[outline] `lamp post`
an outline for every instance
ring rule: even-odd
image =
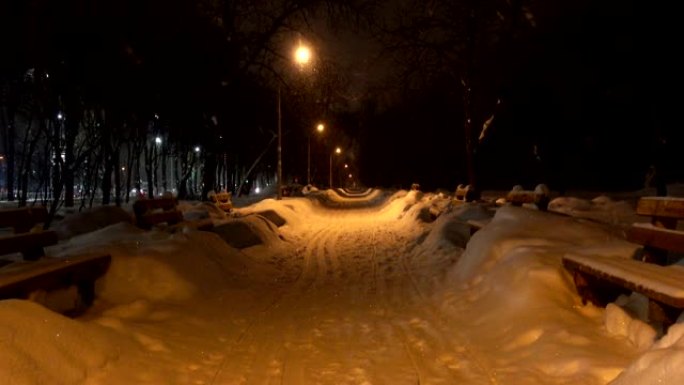
[[[339,147],[337,147],[334,152],[330,154],[329,169],[329,185],[331,190],[333,187],[332,168],[333,154],[339,155],[340,153],[341,155],[341,148]]]
[[[281,85],[278,86],[277,101],[277,134],[278,138],[277,149],[277,200],[282,200],[282,195],[283,180],[282,175],[282,122],[281,99]],[[294,60],[301,68],[310,62],[312,54],[310,49],[300,42],[294,53]]]
[[[307,157],[307,184],[311,186],[311,145],[310,143],[311,135],[308,136]],[[316,126],[316,131],[321,134],[322,134],[325,128],[324,124],[320,123]]]

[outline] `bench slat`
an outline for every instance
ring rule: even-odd
[[[684,232],[675,230],[666,229],[647,224],[635,224],[628,230],[627,239],[632,242],[651,247],[680,253],[684,252]]]
[[[175,198],[157,198],[153,199],[142,199],[135,202],[133,206],[134,212],[141,215],[149,211],[156,210],[160,209],[165,211],[174,210],[177,205],[177,202]]]
[[[138,217],[138,226],[142,228],[148,229],[157,224],[166,222],[170,225],[176,224],[184,220],[181,211],[173,211],[168,211],[156,212],[148,213]]]
[[[82,255],[82,256],[63,258],[49,258],[34,262],[11,265],[0,270],[0,299],[18,298],[34,300],[53,310],[69,315],[78,315],[94,302],[95,296],[95,281],[105,274],[111,262],[111,255]],[[67,289],[74,286],[79,293],[80,301],[75,301],[66,307],[57,303],[44,302],[41,296],[33,298],[34,292],[55,292],[61,289]]]
[[[17,234],[10,236],[0,238],[0,255],[21,252],[27,260],[36,259],[43,255],[43,247],[58,244],[58,236],[56,232],[52,231],[41,231],[43,232]]]
[[[684,198],[662,197],[641,197],[637,203],[636,212],[638,215],[649,216],[675,218],[684,218]]]
[[[679,309],[684,308],[684,266],[661,266],[628,259],[575,255],[565,255],[562,260],[564,266],[570,271],[579,271],[633,291],[639,292],[655,300]]]
[[[12,227],[16,233],[27,232],[37,224],[44,222],[47,218],[47,208],[40,206],[38,207],[25,207],[13,209],[6,209],[0,210],[0,227]]]

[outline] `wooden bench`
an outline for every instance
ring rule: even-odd
[[[546,211],[550,202],[549,189],[543,184],[538,184],[534,190],[525,190],[519,185],[514,186],[510,192],[506,196],[505,201],[515,206],[521,206],[524,204],[535,204],[538,209],[542,211]]]
[[[13,264],[0,269],[0,299],[16,298],[33,300],[55,311],[72,316],[80,314],[92,304],[95,298],[95,281],[107,271],[111,261],[111,255],[82,255],[73,257],[59,258],[46,258],[32,262],[26,262]]]
[[[27,208],[0,210],[0,227],[12,227],[13,233],[0,237],[0,256],[15,253],[21,253],[25,261],[6,261],[10,263],[0,269],[0,299],[16,298],[33,300],[53,310],[70,315],[77,315],[91,305],[95,297],[94,287],[96,279],[104,274],[108,267],[111,259],[110,255],[86,255],[63,258],[51,258],[45,256],[44,247],[57,244],[59,236],[53,231],[35,231],[37,226],[47,218],[46,208]]]
[[[168,198],[140,199],[134,203],[133,208],[137,226],[143,229],[150,230],[153,226],[165,223],[169,225],[174,225],[183,221],[183,215],[177,208],[177,202],[175,198],[170,197]]]
[[[613,301],[620,295],[635,292],[641,293],[649,299],[649,321],[663,326],[663,331],[673,324],[684,308],[684,266],[675,265],[663,266],[667,261],[669,252],[684,253],[684,231],[676,230],[678,220],[684,218],[684,199],[665,197],[643,197],[637,204],[637,214],[651,217],[651,223],[635,223],[628,232],[627,239],[643,246],[643,253],[634,259],[606,258],[567,255],[563,257],[563,265],[571,273],[578,292],[584,302],[591,302],[599,306],[604,306]]]
[[[33,208],[26,207],[15,209],[6,209],[0,210],[0,228],[12,228],[11,234],[0,238],[0,255],[5,255],[13,253],[21,253],[24,260],[36,260],[45,255],[44,251],[44,247],[57,244],[58,240],[58,236],[56,232],[47,230],[42,231],[42,223],[47,219],[47,211],[45,207],[37,207]],[[41,228],[37,227],[41,224]]]
[[[458,203],[471,202],[477,200],[477,195],[475,190],[469,185],[465,185],[459,184],[456,189],[454,196],[454,201]]]
[[[649,322],[662,325],[664,331],[676,321],[684,306],[684,266],[662,266],[631,259],[627,259],[577,255],[565,255],[562,260],[564,266],[572,275],[576,289],[585,304],[589,302],[602,307],[616,300],[619,295],[634,292],[641,293],[649,299]]]
[[[684,219],[684,198],[662,197],[642,197],[637,204],[636,211],[638,215],[651,217],[650,223],[636,223],[628,230],[627,237],[629,241],[643,245],[643,253],[640,257],[641,260],[663,265],[667,263],[669,252],[684,253],[684,231],[677,231],[678,220]]]
[[[209,195],[210,200],[215,204],[222,210],[226,212],[231,212],[233,208],[232,199],[232,193],[224,191],[218,193]]]

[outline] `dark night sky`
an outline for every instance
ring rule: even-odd
[[[478,171],[484,188],[509,188],[514,184],[532,185],[545,181],[553,190],[576,187],[601,189],[642,187],[647,168],[655,162],[662,162],[669,182],[684,179],[681,157],[684,139],[679,118],[682,61],[678,59],[681,33],[674,6],[668,1],[645,2],[611,0],[555,0],[551,2],[525,1],[534,15],[535,25],[513,41],[510,54],[502,62],[500,52],[484,49],[478,53],[477,128],[495,111],[494,123],[477,150]],[[273,125],[273,91],[252,87],[252,77],[237,83],[230,97],[222,90],[206,92],[212,81],[236,69],[225,67],[236,53],[211,40],[214,33],[176,8],[169,13],[163,1],[109,3],[99,19],[70,23],[69,13],[53,3],[34,0],[33,5],[51,4],[49,9],[32,8],[31,24],[11,16],[21,2],[3,4],[2,46],[18,60],[4,60],[0,67],[5,75],[34,59],[49,66],[70,60],[69,53],[80,52],[84,58],[69,70],[99,85],[94,90],[115,90],[120,95],[110,97],[117,103],[132,103],[141,110],[152,106],[174,113],[191,110],[185,106],[195,103],[197,110],[209,105],[221,119],[230,121],[230,134],[239,145],[229,150],[241,152],[243,147],[262,149],[251,140],[263,140],[268,135],[246,134],[244,126],[265,131]],[[457,75],[424,69],[430,75],[417,87],[407,87],[396,77],[403,63],[370,37],[378,34],[338,22],[332,30],[327,22],[308,26],[317,33],[306,38],[318,46],[319,60],[331,65],[340,87],[333,92],[340,102],[325,112],[288,103],[284,108],[288,134],[284,149],[289,156],[284,162],[290,176],[303,176],[306,162],[303,150],[309,122],[325,117],[340,133],[326,140],[341,142],[347,149],[345,161],[351,162],[365,184],[406,187],[417,181],[429,189],[451,189],[466,180],[463,134],[463,99]],[[100,2],[73,1],[75,14],[88,11]],[[400,1],[386,1],[380,15],[389,16]],[[184,124],[196,124],[195,117],[178,114]],[[141,85],[154,96],[148,98],[146,92],[125,93]],[[113,67],[102,64],[120,60],[123,64]],[[497,109],[493,105],[498,96],[504,101]],[[99,33],[83,34],[83,29]],[[116,69],[104,73],[99,68]]]
[[[516,183],[532,188],[536,183],[545,182],[553,189],[578,188],[610,189],[641,188],[649,165],[658,162],[666,164],[663,168],[669,181],[681,180],[684,175],[680,166],[683,146],[681,122],[677,116],[680,104],[681,62],[675,50],[681,35],[672,6],[663,3],[654,6],[631,2],[605,0],[590,2],[558,2],[558,6],[536,16],[537,26],[524,40],[516,42],[514,59],[505,65],[509,75],[502,92],[504,103],[497,111],[492,128],[478,150],[478,164],[483,187],[509,188]],[[466,181],[463,156],[461,96],[450,81],[432,83],[413,95],[413,99],[403,100],[376,123],[378,135],[369,135],[370,147],[375,149],[371,156],[364,152],[364,166],[380,183],[407,187],[414,180],[430,188],[451,188]],[[501,66],[484,62],[482,68],[484,78],[500,76]]]

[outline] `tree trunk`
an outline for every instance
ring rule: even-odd
[[[122,199],[121,188],[121,176],[120,157],[120,153],[117,147],[113,152],[112,157],[113,161],[112,162],[114,166],[113,170],[114,174],[115,201],[115,205],[120,208]]]
[[[6,106],[0,116],[2,120],[4,136],[3,134],[4,142],[5,156],[4,160],[0,160],[0,164],[4,163],[6,165],[5,184],[7,188],[7,201],[15,201],[14,186],[15,177],[14,173],[15,167],[15,138],[16,134],[15,125],[15,116],[13,106]]]
[[[113,150],[111,144],[111,137],[108,133],[102,136],[101,149],[103,155],[102,158],[104,162],[104,166],[102,178],[102,205],[108,205],[111,201],[112,177],[114,159],[113,158]],[[112,132],[107,127],[104,132]]]
[[[464,111],[464,129],[465,141],[466,159],[468,182],[475,191],[478,191],[475,166],[475,151],[473,137],[473,120],[474,114],[473,91],[473,76],[475,52],[476,26],[476,13],[477,1],[471,0],[469,4],[468,14],[466,22],[467,45],[466,50],[465,75],[462,79]]]
[[[78,131],[78,122],[77,118],[79,114],[75,113],[70,115],[70,119],[65,122],[65,154],[63,174],[65,192],[64,203],[65,207],[74,207],[74,186],[75,178],[74,173],[76,168],[75,161],[75,142]]]
[[[240,182],[236,192],[236,197],[238,197],[242,194],[242,189],[247,179],[250,177],[251,173],[268,151],[271,145],[275,140],[278,137],[274,135],[266,146],[266,147],[258,157],[257,157],[248,170],[243,176]]]

